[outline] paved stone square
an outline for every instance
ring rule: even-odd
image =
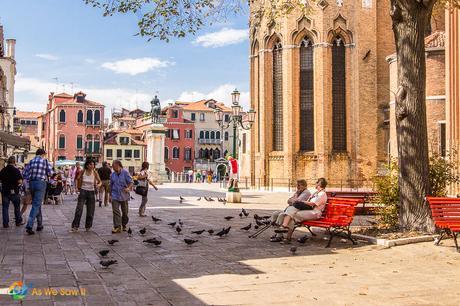
[[[110,207],[96,208],[93,232],[69,233],[77,196],[67,196],[63,205],[43,207],[45,231],[33,236],[24,235],[24,228],[0,229],[1,256],[0,273],[0,287],[8,287],[15,281],[22,280],[33,288],[64,288],[86,290],[85,296],[38,296],[29,294],[21,303],[5,295],[0,296],[0,305],[133,305],[263,305],[272,304],[297,305],[460,305],[460,254],[455,252],[452,241],[448,240],[438,247],[429,242],[386,249],[360,242],[356,247],[337,238],[330,249],[324,248],[326,242],[319,236],[298,247],[297,256],[289,253],[290,246],[268,242],[271,233],[266,232],[256,239],[248,239],[249,234],[238,229],[253,221],[252,214],[266,215],[284,207],[288,192],[259,192],[243,191],[245,204],[233,205],[216,202],[196,201],[199,196],[225,196],[216,184],[167,184],[160,186],[160,191],[150,190],[147,213],[164,220],[156,224],[149,218],[139,218],[136,212],[141,200],[136,194],[130,204],[130,226],[135,233],[130,238],[126,233],[111,235],[112,215]],[[190,230],[211,229],[218,230],[231,225],[232,229],[228,237],[220,238],[205,233],[197,237]],[[110,248],[109,258],[118,260],[118,264],[108,269],[101,268],[98,250]],[[183,220],[183,234],[179,235],[166,223]],[[143,244],[142,239],[156,237],[163,242],[159,247]],[[194,246],[187,246],[183,240],[184,236],[200,239]],[[237,217],[243,206],[251,213],[248,219]],[[144,238],[137,233],[142,226],[148,229]],[[118,244],[107,246],[108,239],[120,239]],[[225,221],[224,216],[236,216],[232,221]],[[183,203],[179,203],[179,194],[186,198]]]

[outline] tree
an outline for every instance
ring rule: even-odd
[[[396,121],[399,164],[400,225],[403,229],[429,231],[433,229],[429,208],[423,198],[431,192],[429,176],[429,163],[425,99],[426,85],[426,70],[424,38],[434,10],[443,10],[447,7],[452,8],[460,8],[460,0],[386,0],[391,2],[391,15],[398,62],[398,87],[396,95]],[[105,15],[132,12],[136,13],[143,12],[139,24],[139,35],[167,40],[171,37],[183,37],[189,34],[194,34],[207,24],[226,16],[230,13],[240,13],[244,8],[242,0],[118,0],[83,0],[89,4],[103,8]],[[276,15],[284,14],[299,6],[308,13],[308,3],[316,0],[269,0],[260,13]]]

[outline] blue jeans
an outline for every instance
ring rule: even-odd
[[[30,181],[29,185],[32,197],[32,207],[29,216],[26,228],[28,229],[32,229],[34,223],[35,217],[37,220],[37,227],[42,227],[42,218],[41,207],[43,202],[47,187],[47,183],[44,181]]]
[[[22,222],[22,218],[20,210],[20,198],[19,194],[3,194],[2,192],[2,208],[3,226],[5,227],[9,225],[9,207],[10,201],[13,203],[14,207],[15,221],[16,225],[20,225]]]

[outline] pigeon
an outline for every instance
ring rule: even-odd
[[[177,226],[176,229],[175,229],[178,234],[180,234],[182,230],[180,226]]]
[[[240,219],[241,218],[243,217],[243,213],[241,211],[239,214]]]
[[[119,240],[113,239],[114,240],[109,240],[108,243],[109,245],[113,245],[118,242],[119,242]]]
[[[145,243],[154,244],[154,245],[159,246],[161,243],[161,241],[160,241],[155,238],[150,238],[142,241]]]
[[[225,230],[225,235],[228,235],[229,231],[230,233],[231,226],[226,229]]]
[[[132,232],[131,227],[130,229],[129,227],[127,232],[130,237],[132,234]]]
[[[250,224],[246,226],[241,228],[241,230],[249,231],[247,230],[251,229],[252,225],[252,224],[253,223],[248,223]]]
[[[140,230],[139,231],[139,232],[142,236],[145,235],[146,231],[146,228],[145,227]]]
[[[250,216],[249,215],[249,213],[243,208],[241,213],[246,217]]]
[[[295,255],[296,251],[297,251],[297,247],[296,246],[292,246],[290,249],[291,254],[294,255]]]
[[[199,235],[200,235],[206,230],[201,230],[197,231],[192,231],[191,233]]]
[[[253,216],[255,220],[259,220],[260,218],[257,214],[253,214],[255,215]]]
[[[183,226],[183,223],[180,218],[178,221],[178,224],[181,226]]]
[[[108,268],[110,265],[117,264],[117,260],[108,260],[104,261],[100,261],[100,263],[103,267]]]
[[[184,200],[184,199],[181,195],[180,198],[179,196],[180,200]]]
[[[259,227],[260,226],[256,225],[253,227],[257,230]]]
[[[103,250],[99,251],[99,254],[103,257],[107,256],[107,254],[111,251],[109,250]]]
[[[226,230],[223,228],[222,230],[217,233],[216,232],[216,236],[222,237],[223,236],[226,234]]]
[[[175,226],[177,222],[171,222],[173,223],[168,223],[168,225],[172,226],[170,227],[175,227]]]
[[[258,220],[255,220],[256,224],[259,226],[263,226],[264,224],[264,223]]]
[[[228,216],[224,217],[225,220],[229,221],[235,217],[232,216]]]
[[[214,230],[213,229],[210,229],[206,231],[210,234],[208,235],[212,235],[214,232]]]
[[[153,216],[151,217],[153,222],[157,223],[158,222],[162,220]]]
[[[211,200],[207,197],[204,197],[205,200],[209,202]]]
[[[185,238],[184,241],[187,245],[191,245],[197,242],[198,242],[198,240],[190,239]]]
[[[208,201],[216,201],[211,197],[210,198],[209,196]]]
[[[197,201],[201,201],[201,197],[200,196],[197,200]]]

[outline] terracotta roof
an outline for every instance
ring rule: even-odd
[[[78,94],[82,94],[84,93],[80,92],[75,95],[70,95],[66,93],[64,93],[54,94],[53,98],[59,98],[69,100],[67,101],[61,101],[57,103],[74,104],[80,104],[80,103],[76,101],[76,95]],[[94,106],[104,106],[102,103],[85,99],[84,103],[87,105]]]
[[[35,119],[41,116],[42,114],[41,112],[37,112],[21,111],[17,111],[15,117],[22,119]]]
[[[137,119],[138,118],[130,117],[118,117],[120,118],[115,118],[115,120],[123,120],[136,121]]]
[[[135,145],[139,145],[146,146],[146,143],[143,141],[138,140],[134,139],[131,139],[132,144]]]
[[[436,31],[429,35],[430,36],[425,37],[425,47],[428,48],[444,48],[445,46],[445,39],[446,39],[444,31]]]
[[[120,130],[119,132],[124,132],[130,134],[143,134],[143,131],[138,129],[128,129],[124,130]],[[117,132],[119,131],[115,131],[113,132]]]
[[[211,99],[207,100],[201,100],[196,102],[190,103],[184,106],[183,107],[184,110],[193,111],[209,111],[213,112],[215,110],[214,109],[207,106],[206,104],[211,101],[215,102],[216,107],[220,108],[221,110],[231,112],[231,108],[228,107],[224,104]]]

